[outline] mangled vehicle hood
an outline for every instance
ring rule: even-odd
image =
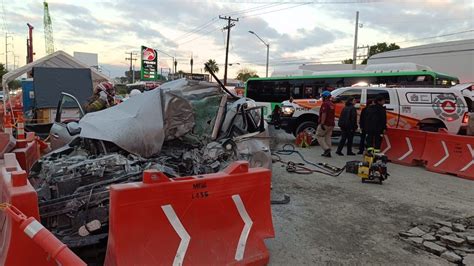
[[[219,99],[224,96],[214,84],[205,82],[199,82],[183,79],[166,83],[158,89],[142,93],[116,106],[97,112],[87,114],[80,120],[79,125],[81,129],[80,137],[111,142],[131,153],[147,158],[160,152],[164,141],[181,137],[192,130],[195,125],[196,111],[193,107],[192,102],[214,97]]]

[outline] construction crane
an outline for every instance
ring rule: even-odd
[[[50,54],[54,52],[54,42],[52,24],[51,18],[49,12],[49,7],[47,1],[43,2],[44,8],[44,28],[45,42],[46,54]]]

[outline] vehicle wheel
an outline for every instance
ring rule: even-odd
[[[314,122],[309,121],[301,123],[298,127],[297,126],[296,133],[297,135],[302,132],[305,132],[311,136],[312,140],[312,141],[311,145],[315,145],[318,143],[316,139],[316,133],[318,124]]]
[[[420,126],[420,130],[423,131],[434,132],[438,132],[440,128],[445,128],[445,126],[444,125],[436,124],[421,124]]]

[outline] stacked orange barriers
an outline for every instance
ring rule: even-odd
[[[474,180],[474,137],[449,134],[445,132],[428,132],[416,130],[392,129],[387,130],[381,150],[385,153],[392,162],[407,165],[413,165],[420,164],[426,167],[428,171],[451,174],[467,179]]]

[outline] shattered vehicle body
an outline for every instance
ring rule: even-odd
[[[251,167],[262,167],[271,168],[268,132],[262,114],[261,107],[257,107],[253,101],[245,98],[233,98],[211,83],[183,79],[163,84],[159,89],[146,92],[118,105],[105,110],[85,115],[79,122],[80,133],[67,145],[44,156],[31,169],[29,179],[38,193],[41,222],[60,239],[84,259],[92,264],[103,260],[107,243],[108,230],[109,186],[113,184],[140,181],[144,170],[149,169],[157,169],[171,177],[199,175],[218,172],[235,160],[248,160]]]

